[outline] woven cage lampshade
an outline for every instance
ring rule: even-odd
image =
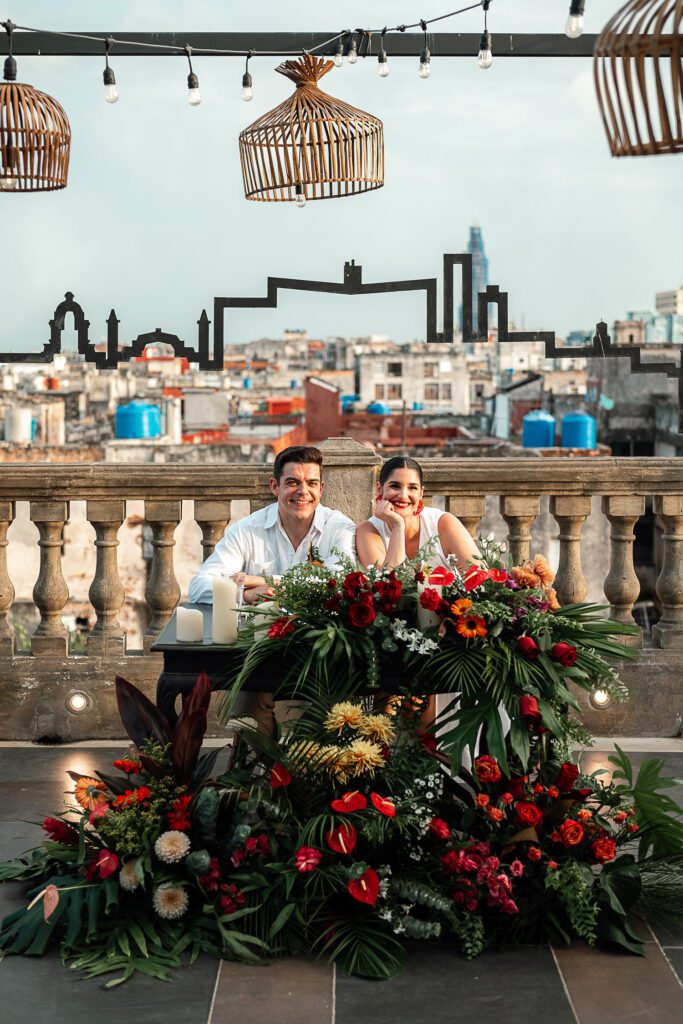
[[[245,195],[246,199],[264,201],[293,201],[301,195],[309,200],[351,195],[382,187],[384,171],[383,125],[379,119],[330,96],[319,89],[318,80],[333,68],[333,62],[306,54],[301,59],[283,62],[276,70],[297,84],[296,90],[290,98],[260,118],[240,133],[239,140]]]
[[[615,157],[679,152],[683,150],[683,0],[629,0],[608,22],[598,38],[594,52],[594,80],[599,105],[611,152]]]

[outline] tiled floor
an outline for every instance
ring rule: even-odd
[[[487,954],[469,963],[444,946],[411,949],[405,973],[388,983],[375,983],[347,977],[325,966],[289,959],[262,968],[215,962],[207,958],[176,974],[170,986],[139,976],[109,993],[63,968],[56,953],[41,959],[6,957],[0,964],[0,1022],[6,1024],[119,1024],[128,1016],[138,1024],[171,1021],[175,1024],[380,1024],[411,1024],[433,1018],[448,1024],[513,1024],[524,1021],[547,1024],[679,1024],[683,1018],[683,928],[642,927],[648,955],[641,959],[575,944],[571,949],[526,948]],[[8,859],[31,846],[37,833],[35,822],[59,808],[68,787],[66,768],[82,771],[104,768],[121,749],[102,746],[46,748],[0,744],[0,859]],[[671,775],[683,778],[683,743],[671,741],[665,751],[657,749]],[[18,885],[0,885],[0,916],[21,905],[22,897]],[[606,764],[607,753],[591,752],[582,761],[589,770]],[[636,765],[649,755],[640,749],[631,756]]]

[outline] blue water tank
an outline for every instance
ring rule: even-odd
[[[137,439],[157,437],[162,434],[161,412],[158,406],[140,401],[133,401],[127,404],[119,406],[116,410],[115,417],[115,436],[119,439]]]
[[[596,445],[596,420],[586,412],[567,413],[562,420],[562,447],[569,448],[594,449]]]
[[[555,443],[555,418],[546,411],[541,409],[529,411],[523,418],[522,443],[524,448],[536,448],[553,447]]]
[[[416,401],[412,403],[412,411],[425,411],[426,407],[426,402],[421,402]]]
[[[371,414],[380,415],[389,415],[391,412],[390,406],[382,402],[372,402],[367,407],[367,412]]]
[[[246,389],[250,389],[252,385],[251,378],[247,377],[246,376],[243,380],[243,387]]]
[[[298,383],[296,379],[290,379],[290,389],[295,389],[298,387]]]
[[[341,402],[341,409],[342,413],[344,413],[354,406],[355,403],[359,402],[360,396],[352,394],[350,395],[342,395],[340,400]]]

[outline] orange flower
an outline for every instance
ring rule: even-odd
[[[577,817],[582,821],[589,821],[592,817],[592,812],[587,809],[580,809],[577,813]]]
[[[501,809],[491,806],[486,807],[486,812],[491,819],[495,822],[499,822],[505,819],[505,814]]]
[[[538,588],[541,584],[540,577],[528,567],[529,563],[525,565],[512,568],[510,574],[522,588]]]
[[[555,576],[550,567],[547,561],[543,555],[538,554],[534,557],[533,564],[533,571],[538,577],[544,589],[547,589],[553,583]]]
[[[461,615],[456,624],[456,631],[462,636],[466,638],[483,637],[487,635],[486,622],[483,618],[472,615]]]
[[[552,611],[556,611],[561,607],[556,592],[554,588],[551,587],[546,590],[546,597],[549,603],[549,609]]]
[[[106,802],[106,785],[101,781],[90,777],[82,776],[77,782],[75,787],[74,794],[76,801],[84,808],[91,810],[95,808],[98,804]]]
[[[490,800],[489,794],[479,793],[476,798],[476,803],[480,806],[484,807],[488,805]]]
[[[462,598],[457,600],[450,606],[450,610],[453,615],[458,616],[462,614],[472,607],[473,602],[467,598]]]

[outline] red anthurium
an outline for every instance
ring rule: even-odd
[[[429,575],[428,580],[429,586],[451,586],[455,580],[455,574],[442,566],[438,566]]]
[[[113,874],[119,868],[119,859],[117,855],[106,848],[101,848],[87,866],[85,876],[87,881],[92,881],[99,872],[99,877],[103,880]]]
[[[357,835],[356,829],[352,825],[346,824],[335,827],[326,834],[327,842],[331,849],[339,853],[346,854],[350,854],[356,845]]]
[[[367,808],[367,800],[365,796],[357,791],[348,791],[338,798],[331,802],[331,808],[336,811],[350,813],[363,810]]]
[[[276,763],[271,770],[270,782],[272,789],[288,786],[292,780],[291,774],[286,767],[279,763]]]
[[[476,588],[490,578],[490,570],[483,569],[476,565],[471,565],[465,573],[464,582],[466,593]]]
[[[391,799],[381,797],[378,793],[372,792],[370,798],[373,805],[380,813],[388,817],[394,817],[396,812],[395,805]]]
[[[506,570],[494,568],[489,570],[489,575],[491,580],[496,583],[505,583],[508,578],[508,574]]]
[[[351,896],[358,901],[374,907],[376,903],[379,893],[379,877],[373,869],[369,868],[357,879],[353,879],[348,882],[347,888]]]

